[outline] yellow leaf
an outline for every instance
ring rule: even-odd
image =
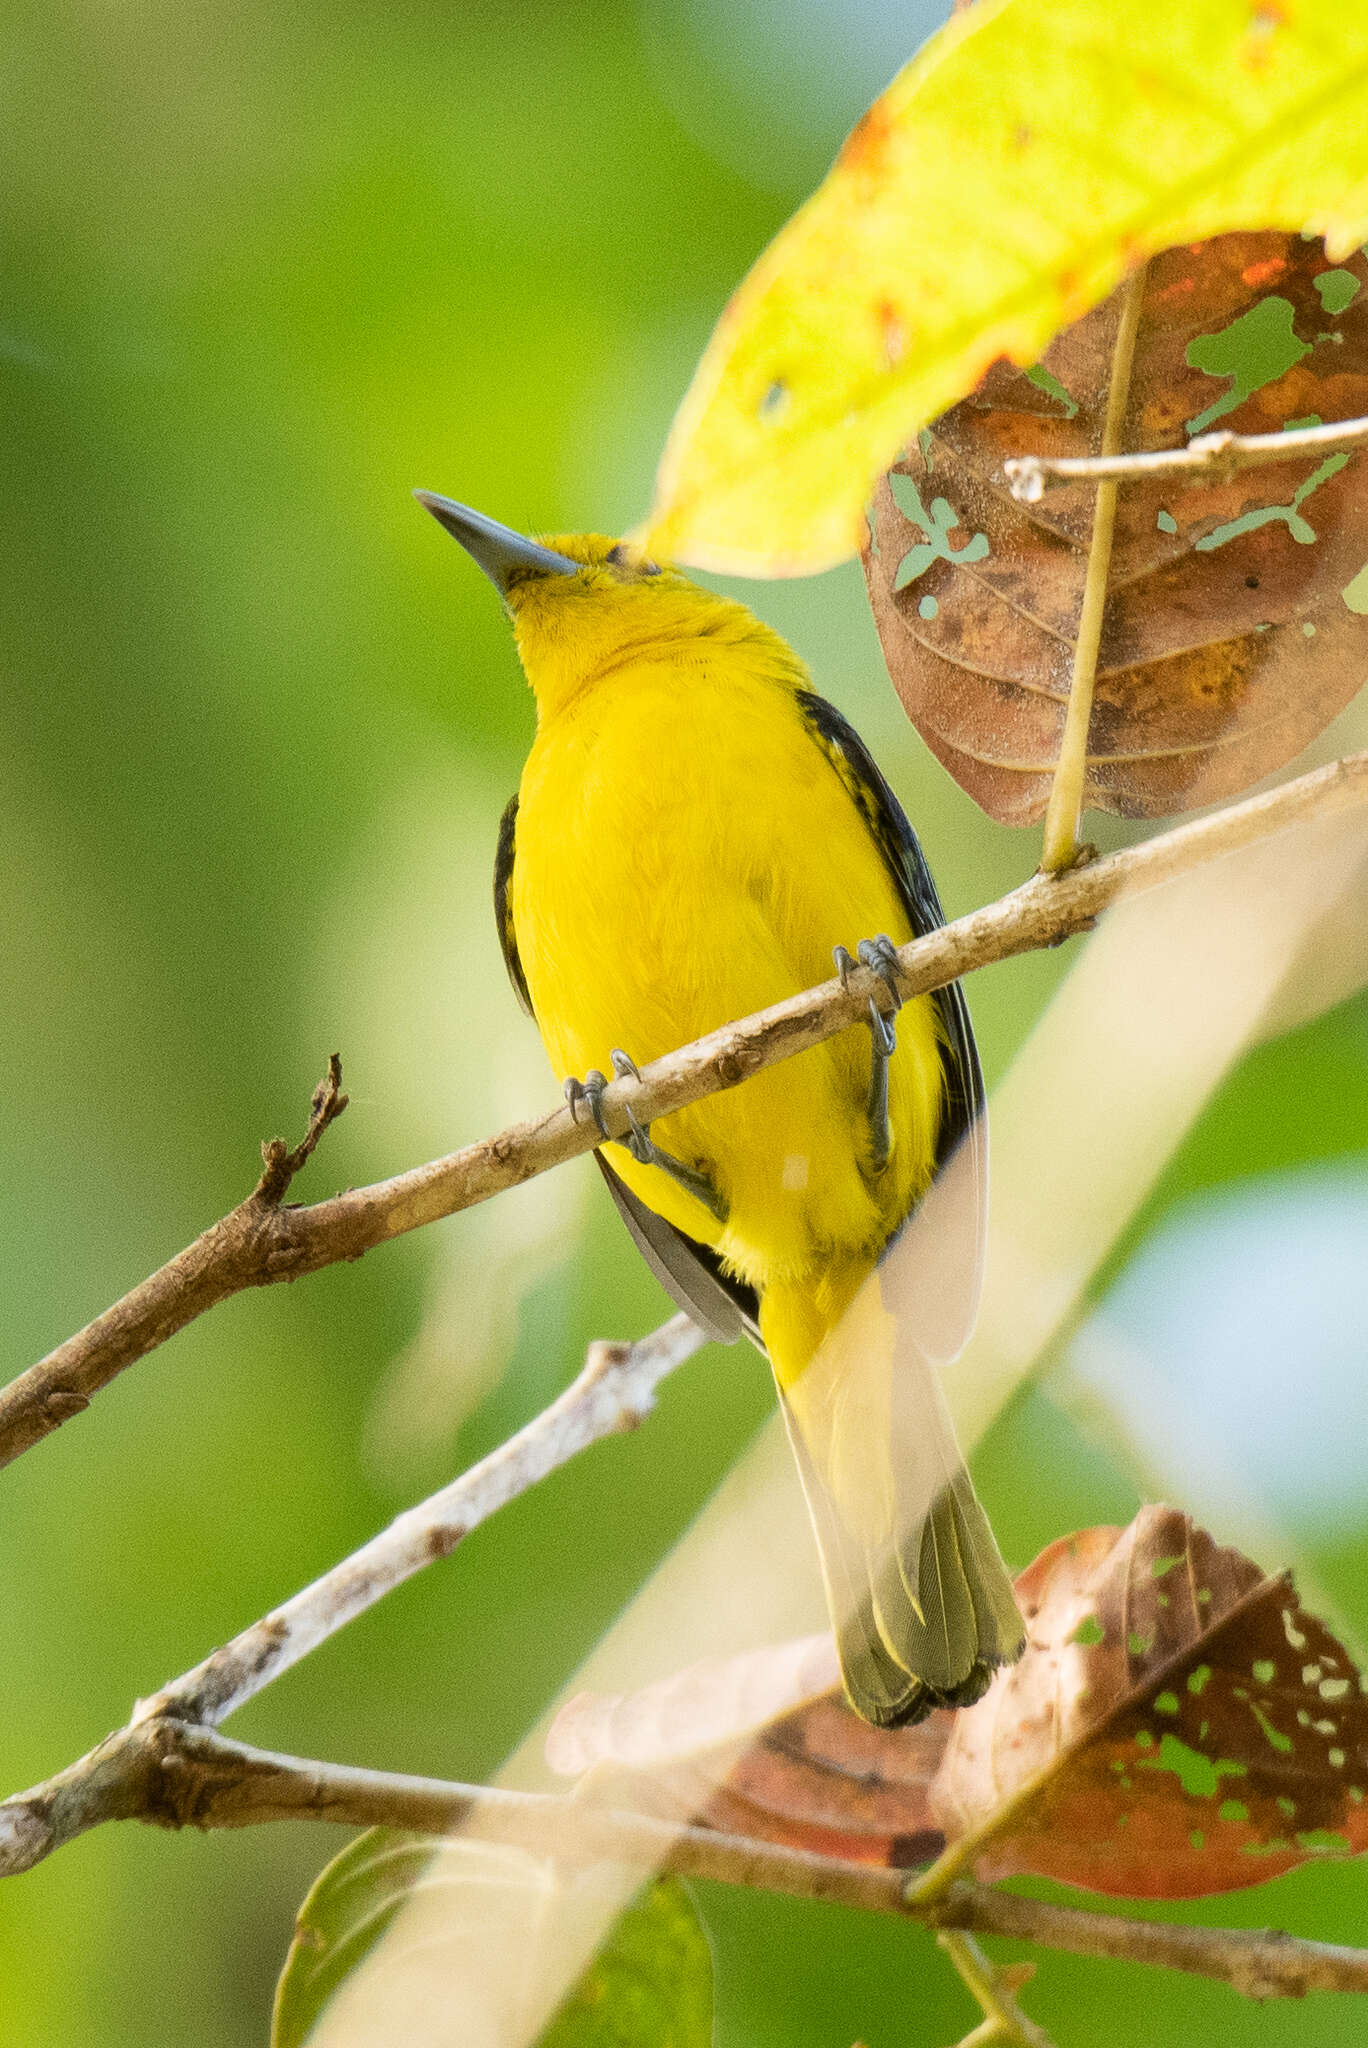
[[[854,129],[829,177],[765,252],[725,309],[676,418],[664,456],[644,541],[650,552],[728,573],[795,576],[826,568],[858,549],[870,485],[918,429],[967,392],[999,355],[1029,366],[1057,331],[1107,295],[1129,268],[1162,249],[1240,228],[1273,227],[1322,233],[1334,262],[1368,232],[1368,0],[979,0],[930,41]]]

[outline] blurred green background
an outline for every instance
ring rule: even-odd
[[[401,4],[23,0],[8,16],[5,59],[0,821],[0,1240],[6,1377],[60,1339],[240,1198],[264,1135],[298,1131],[329,1051],[340,1048],[353,1104],[298,1191],[310,1198],[445,1151],[551,1099],[540,1049],[506,987],[487,902],[494,831],[531,731],[531,706],[490,591],[407,495],[424,484],[532,529],[620,528],[641,515],[670,413],[728,290],[826,165],[843,131],[934,21],[934,10],[884,4]],[[135,1369],[0,1482],[0,1764],[9,1790],[68,1762],[151,1692],[525,1419],[573,1373],[589,1338],[643,1332],[664,1310],[585,1163],[303,1286],[234,1300]],[[759,1360],[714,1348],[666,1387],[655,1422],[557,1476],[235,1718],[232,1732],[282,1749],[471,1779],[495,1769],[769,1412]],[[1361,1641],[1368,1637],[1365,1003],[1361,995],[1251,1055],[1218,1095],[1119,1256],[1122,1318],[1168,1302],[1159,1348],[1192,1340],[1180,1308],[1215,1242],[1235,1301],[1248,1202],[1266,1247],[1301,1245],[1296,1360],[1265,1342],[1256,1402],[1244,1399],[1245,1330],[1189,1429],[1291,1399],[1247,1457],[1291,1558],[1314,1570]],[[107,1827],[0,1890],[0,2040],[27,2048],[255,2048],[301,1893],[341,1837],[301,1826],[200,1839]],[[966,1999],[924,1936],[839,1912],[710,1891],[723,2048],[934,2048],[971,2024]],[[922,830],[952,913],[998,892],[1029,870],[1034,842],[990,825],[929,760],[885,681],[855,568],[807,584],[748,590],[872,741]],[[1045,1957],[1032,2006],[1065,2043],[1332,2044],[1355,2038],[1347,2001],[1253,2010],[1219,1987]],[[979,1473],[1014,1564],[1066,1527],[1130,1514],[1142,1484],[1120,1454],[1086,1438],[1049,1387],[1021,1395],[981,1453]],[[1365,1884],[1357,1866],[1324,1866],[1203,1910],[1206,1916],[1362,1939]],[[990,1079],[1001,1074],[1070,961],[1040,954],[982,976],[972,995]],[[1325,1386],[1299,1435],[1297,1386]]]

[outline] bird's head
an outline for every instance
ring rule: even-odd
[[[532,539],[450,499],[420,490],[414,495],[468,552],[501,593],[513,622],[520,657],[543,716],[561,707],[588,684],[632,654],[695,642],[702,637],[727,639],[774,638],[744,606],[705,589],[674,569],[651,561],[629,542],[595,534],[561,535]]]

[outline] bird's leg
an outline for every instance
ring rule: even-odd
[[[872,1062],[866,1109],[871,1137],[871,1170],[876,1176],[886,1168],[892,1151],[892,1134],[888,1111],[888,1062],[896,1047],[896,1030],[892,1015],[885,1015],[872,995],[868,1004],[872,1046]],[[880,977],[888,991],[895,1015],[903,999],[898,987],[896,948],[885,934],[857,944],[858,963]],[[856,963],[844,946],[836,946],[832,957],[844,986]]]
[[[629,1126],[628,1134],[620,1140],[639,1164],[658,1166],[711,1212],[720,1224],[727,1221],[727,1208],[707,1177],[655,1144],[649,1133],[649,1127],[641,1124],[630,1107],[626,1109]],[[608,1083],[601,1070],[589,1070],[582,1082],[573,1076],[564,1083],[564,1092],[573,1117],[578,1121],[580,1103],[585,1103],[603,1139],[611,1139],[603,1117],[602,1098]],[[610,1055],[614,1078],[641,1078],[634,1062],[622,1049],[613,1049]]]

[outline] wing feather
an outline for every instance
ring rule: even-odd
[[[744,1335],[760,1346],[757,1297],[752,1289],[726,1274],[713,1251],[689,1237],[641,1201],[597,1150],[595,1157],[621,1217],[645,1261],[667,1293],[715,1342],[734,1343]]]
[[[920,1339],[927,1356],[942,1363],[957,1355],[969,1338],[977,1312],[987,1225],[987,1123],[983,1076],[964,992],[957,981],[932,993],[941,1028],[945,1099],[936,1152],[937,1175],[946,1185],[929,1203],[936,1210],[935,1249],[936,1287],[918,1292]],[[945,923],[935,884],[915,830],[861,738],[838,710],[814,692],[800,690],[797,700],[814,738],[841,777],[881,851],[916,935],[925,936]]]
[[[511,890],[516,846],[516,827],[519,799],[516,792],[505,808],[501,818],[496,849],[493,888],[496,924],[507,973],[521,1007],[530,1018],[534,1014],[529,990],[518,949],[513,915]]]

